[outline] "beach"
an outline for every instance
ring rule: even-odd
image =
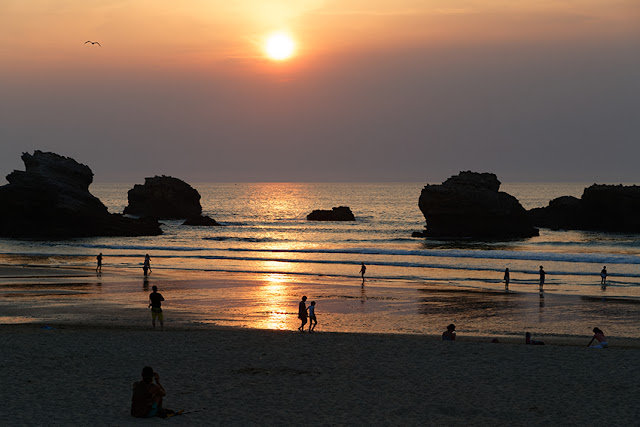
[[[634,425],[640,415],[636,400],[640,387],[637,380],[638,348],[591,349],[584,346],[527,346],[522,344],[469,341],[443,342],[432,336],[358,334],[227,329],[151,331],[147,328],[105,328],[63,327],[50,330],[32,326],[3,326],[0,330],[3,387],[4,425],[145,425],[167,423],[182,425],[411,425],[571,425]],[[154,367],[167,391],[165,407],[195,411],[166,421],[135,419],[129,416],[131,387],[145,364]]]
[[[327,332],[325,318],[320,310],[317,333],[297,333],[296,300],[287,311],[275,314],[281,321],[257,327],[227,327],[194,315],[198,308],[184,311],[178,303],[165,309],[165,332],[152,331],[144,293],[135,278],[135,294],[117,292],[118,287],[129,287],[128,274],[103,273],[101,288],[95,288],[96,273],[85,269],[3,267],[0,271],[3,293],[0,332],[2,399],[8,412],[3,425],[143,425],[167,422],[189,425],[273,425],[277,424],[362,425],[558,425],[635,424],[640,413],[635,398],[640,390],[636,374],[640,339],[622,336],[608,336],[612,348],[603,351],[585,347],[591,335],[533,335],[547,342],[545,346],[524,346],[524,335],[503,335],[493,344],[494,333],[465,334],[466,325],[461,325],[456,342],[441,342],[439,334]],[[139,380],[141,368],[148,364],[158,372],[167,391],[165,407],[189,413],[166,420],[136,420],[129,415],[132,382]],[[167,301],[179,294],[170,291],[181,283],[177,277],[162,273],[164,288]],[[139,301],[127,301],[133,295],[141,296]]]

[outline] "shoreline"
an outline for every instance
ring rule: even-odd
[[[21,267],[0,265],[0,325],[51,325],[62,327],[146,328],[150,323],[146,302],[152,285],[158,285],[165,298],[165,325],[168,329],[185,330],[224,327],[265,330],[295,330],[299,324],[295,314],[300,295],[306,294],[320,302],[318,332],[413,335],[438,338],[448,323],[457,324],[459,340],[488,341],[496,337],[501,341],[517,343],[523,341],[525,332],[533,332],[534,339],[557,345],[587,345],[593,326],[601,327],[610,340],[635,349],[639,335],[625,323],[614,320],[640,307],[633,303],[529,292],[500,292],[434,284],[424,284],[407,295],[398,295],[397,286],[403,282],[369,281],[365,287],[354,286],[353,281],[337,281],[318,276],[313,280],[297,281],[289,276],[213,273],[194,272],[190,274],[161,269],[146,278],[128,271],[105,271],[98,275],[91,269],[56,267]]]

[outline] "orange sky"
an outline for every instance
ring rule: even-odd
[[[561,149],[549,163],[553,179],[586,179],[599,163],[601,139],[606,139],[623,154],[622,164],[605,174],[609,180],[634,178],[636,165],[623,163],[638,154],[629,142],[638,130],[627,114],[640,103],[637,83],[640,59],[640,2],[633,0],[520,1],[516,0],[279,0],[214,1],[210,0],[2,0],[0,4],[0,130],[0,175],[16,167],[20,151],[45,149],[76,157],[93,167],[98,180],[127,180],[157,173],[190,174],[200,180],[423,180],[428,175],[438,182],[462,169],[487,169],[517,180],[540,180],[543,174],[532,164],[529,169],[516,166],[521,157],[530,158],[541,149]],[[286,30],[296,38],[297,54],[289,61],[275,62],[265,58],[263,47],[266,36],[276,30]],[[565,173],[577,145],[587,158],[585,169]],[[151,143],[157,150],[157,159],[143,161]],[[107,163],[115,158],[123,162],[117,171]],[[353,167],[363,161],[369,166],[365,171]],[[87,40],[99,41],[103,47],[83,44]],[[433,170],[422,159],[433,161]]]
[[[75,67],[92,60],[113,66],[129,66],[136,63],[157,66],[185,65],[208,66],[241,62],[255,66],[255,61],[263,60],[262,44],[266,35],[275,30],[286,29],[295,36],[300,47],[298,61],[315,62],[320,58],[352,51],[403,48],[413,45],[447,45],[552,40],[557,43],[573,39],[583,40],[639,36],[640,4],[635,0],[619,1],[583,0],[569,1],[473,1],[440,0],[428,1],[403,0],[333,1],[311,0],[250,1],[172,0],[114,0],[110,1],[62,0],[4,0],[0,5],[0,52],[7,63]],[[85,39],[99,40],[105,48],[98,52],[86,52]]]

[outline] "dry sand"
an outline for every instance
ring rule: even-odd
[[[638,368],[640,348],[589,349],[584,346],[528,346],[520,344],[461,341],[443,342],[434,337],[403,335],[379,335],[226,329],[153,331],[146,329],[60,327],[55,329],[13,325],[0,327],[0,377],[2,381],[3,425],[155,425],[160,423],[179,425],[395,425],[637,425],[640,418]],[[146,364],[155,368],[168,393],[164,406],[175,409],[200,410],[170,420],[130,418],[130,388]]]

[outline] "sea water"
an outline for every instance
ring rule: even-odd
[[[371,330],[379,332],[431,332],[452,321],[470,321],[473,333],[514,333],[517,328],[530,328],[549,333],[557,331],[559,324],[571,324],[576,317],[603,317],[600,303],[616,301],[615,311],[607,314],[626,324],[627,312],[619,307],[633,307],[640,298],[640,236],[635,234],[551,230],[542,228],[536,237],[503,241],[443,240],[410,237],[412,232],[424,230],[425,220],[417,205],[423,183],[194,183],[202,198],[203,213],[216,219],[222,227],[184,227],[180,221],[162,221],[162,236],[89,238],[54,241],[0,240],[0,264],[37,265],[93,268],[97,253],[103,252],[105,268],[138,278],[145,253],[151,254],[153,273],[168,271],[199,275],[199,280],[188,293],[183,289],[177,307],[194,312],[196,321],[257,327],[291,327],[283,319],[294,311],[291,300],[305,293],[318,300],[317,314],[323,313],[332,330]],[[545,206],[552,198],[567,195],[580,197],[587,183],[505,183],[500,188],[516,197],[526,209]],[[213,291],[206,283],[206,273],[243,274],[264,279],[271,288],[258,291],[234,284]],[[127,192],[134,184],[93,184],[90,190],[114,213],[122,212],[127,203]],[[313,209],[329,209],[335,206],[349,206],[356,217],[356,222],[312,222],[305,219]],[[547,273],[543,295],[538,293],[538,269],[542,265]],[[510,294],[504,292],[503,274],[507,266],[511,273]],[[609,273],[606,287],[601,286],[599,272],[605,264]],[[358,274],[362,261],[367,267],[364,286]],[[623,335],[635,335],[636,329],[625,327]],[[354,314],[366,321],[355,321]],[[308,289],[298,287],[305,282]]]

